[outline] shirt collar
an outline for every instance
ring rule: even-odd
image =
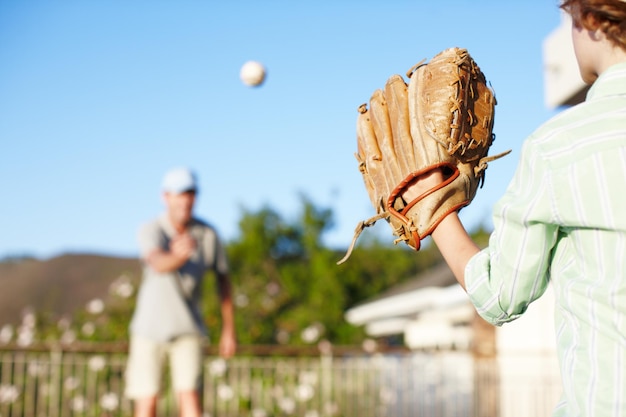
[[[626,62],[623,63],[615,64],[604,71],[593,84],[588,92],[586,99],[587,101],[606,96],[626,94]]]
[[[163,212],[158,218],[158,222],[165,234],[170,238],[178,234],[176,230],[172,224],[167,213],[168,212]],[[187,227],[188,230],[194,226],[196,222],[195,218],[192,218],[189,223]]]

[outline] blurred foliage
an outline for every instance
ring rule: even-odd
[[[352,326],[343,319],[346,310],[375,296],[397,284],[414,277],[443,260],[438,251],[428,238],[419,252],[412,251],[403,244],[393,245],[391,235],[387,230],[384,242],[373,233],[364,231],[349,259],[339,266],[335,263],[344,256],[345,249],[330,249],[323,244],[323,237],[333,226],[333,214],[330,209],[317,206],[302,194],[300,210],[295,219],[287,219],[269,206],[253,211],[243,210],[239,225],[239,236],[226,244],[231,268],[238,337],[240,344],[272,344],[309,345],[325,341],[335,344],[359,344],[366,338],[362,329]],[[126,341],[128,336],[128,324],[133,311],[140,277],[123,275],[114,282],[102,299],[93,300],[82,310],[70,317],[59,318],[50,313],[32,312],[27,320],[15,330],[13,340],[34,341],[60,340],[67,343],[77,340],[94,341]],[[217,343],[221,323],[215,278],[209,272],[204,287],[202,307],[212,343]],[[489,233],[482,229],[472,235],[480,246],[487,245]],[[30,328],[30,336],[24,334]]]
[[[318,207],[301,195],[301,208],[296,220],[289,221],[270,207],[263,207],[257,212],[244,211],[239,223],[240,235],[228,244],[228,249],[235,292],[234,297],[239,341],[244,344],[281,344],[302,345],[326,340],[334,344],[360,343],[364,337],[362,330],[347,323],[343,316],[347,309],[376,295],[393,285],[415,276],[418,272],[431,266],[441,259],[436,249],[426,248],[418,254],[401,245],[383,244],[372,234],[364,232],[350,258],[340,266],[335,263],[344,256],[344,251],[333,250],[323,245],[323,235],[334,226],[331,209]],[[219,328],[218,304],[213,280],[208,280],[204,305],[210,328]]]

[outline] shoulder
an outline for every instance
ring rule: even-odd
[[[140,235],[141,234],[149,234],[153,233],[157,231],[161,228],[159,218],[154,218],[140,224],[138,230]]]
[[[221,239],[215,227],[206,221],[201,219],[194,218],[191,227],[191,232],[198,240],[201,244],[202,251],[207,255],[208,264],[213,265],[217,270],[226,272],[228,268],[225,258],[225,250],[224,243]]]
[[[623,146],[623,139],[626,135],[626,119],[623,115],[616,117],[613,111],[601,111],[589,101],[565,110],[549,120],[533,132],[524,142],[520,159],[520,164],[529,168],[528,175],[543,175],[548,172],[554,173],[554,177],[569,178],[567,172],[577,167],[581,167],[599,157],[618,153]]]
[[[623,132],[626,128],[626,119],[624,115],[626,108],[626,62],[611,68],[601,75],[591,87],[584,102],[562,110],[540,126],[529,138],[529,142],[538,146],[549,149],[578,144],[587,143],[590,137],[600,137],[613,130]]]
[[[589,103],[584,102],[564,110],[552,117],[537,128],[525,141],[524,146],[530,149],[534,149],[548,157],[553,153],[558,153],[567,149],[571,149],[573,145],[597,133],[599,129],[599,125],[597,117],[603,117],[597,113],[597,109]]]
[[[586,113],[584,108],[585,103],[582,103],[575,106],[561,110],[556,114],[536,128],[528,139],[533,142],[540,143],[552,140],[561,136],[566,132],[574,128],[576,122],[580,120],[580,116]]]
[[[163,246],[165,237],[162,227],[158,218],[145,222],[140,225],[137,233],[137,237],[141,252],[144,256],[154,249]]]
[[[191,227],[196,228],[207,230],[212,230],[214,231],[215,229],[212,224],[205,220],[205,219],[194,217],[193,219],[192,217]]]
[[[209,222],[203,219],[194,217],[190,226],[193,231],[197,233],[201,233],[206,236],[210,236],[212,238],[219,239],[218,233],[216,228]]]

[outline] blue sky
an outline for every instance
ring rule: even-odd
[[[403,74],[414,64],[452,46],[467,48],[493,85],[497,98],[494,153],[512,148],[512,154],[489,165],[485,184],[472,204],[460,212],[468,228],[490,223],[491,208],[505,189],[514,172],[523,139],[555,112],[544,104],[542,40],[561,23],[556,0],[351,1],[207,1],[193,0],[79,1],[3,0],[0,4],[0,151],[0,256],[28,254],[44,258],[71,251],[136,256],[136,228],[162,210],[159,187],[163,173],[172,166],[191,166],[199,174],[201,187],[196,214],[213,223],[226,241],[236,237],[242,209],[254,211],[267,204],[289,220],[298,215],[300,193],[319,206],[333,209],[336,225],[325,237],[330,247],[348,247],[356,223],[373,215],[354,157],[357,108],[394,73]],[[248,60],[259,60],[269,69],[265,85],[249,89],[239,81],[239,67]],[[388,225],[381,223],[366,233],[387,233]]]

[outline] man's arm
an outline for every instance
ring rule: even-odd
[[[182,234],[175,237],[170,241],[169,250],[155,249],[146,256],[145,260],[151,268],[160,273],[170,272],[179,269],[190,258],[194,251],[196,246],[195,240],[189,234]]]
[[[227,358],[233,356],[236,350],[236,338],[234,318],[234,310],[232,300],[232,288],[229,275],[224,273],[218,273],[217,276],[222,323],[222,327],[219,347],[221,356]]]

